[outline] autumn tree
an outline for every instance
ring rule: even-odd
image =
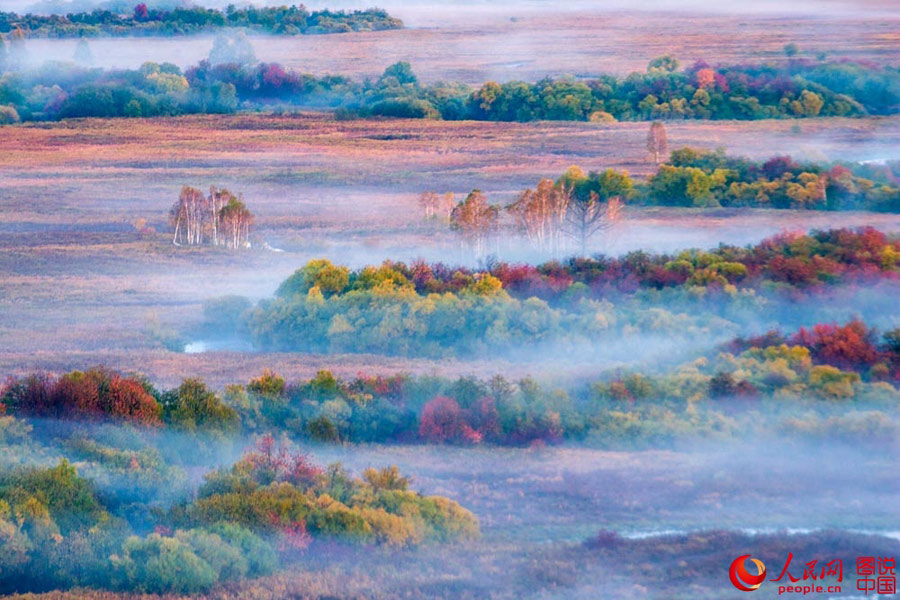
[[[620,172],[610,169],[600,173],[592,173],[587,183],[588,196],[576,195],[570,203],[566,214],[565,231],[578,245],[582,256],[586,255],[588,241],[599,232],[612,228],[616,223],[620,222],[623,215],[624,199],[632,191],[633,183],[627,172]]]
[[[485,196],[481,191],[476,189],[469,194],[464,201],[458,203],[451,213],[450,218],[451,228],[459,233],[472,247],[476,255],[483,255],[488,238],[497,228],[499,217],[499,209],[489,204]]]
[[[679,67],[679,61],[670,55],[665,55],[653,59],[649,62],[647,70],[648,73],[673,73],[677,71]]]
[[[195,246],[208,242],[214,245],[222,245],[234,249],[246,246],[249,239],[249,229],[253,222],[253,216],[241,199],[225,189],[211,188],[208,196],[204,196],[200,190],[184,185],[178,199],[170,211],[170,221],[174,227],[173,244]]]
[[[540,180],[535,190],[527,189],[516,202],[507,207],[507,211],[513,215],[519,228],[539,250],[551,249],[555,252],[559,247],[559,240],[572,197],[572,186],[563,182],[555,182],[545,178]]]
[[[219,245],[219,224],[220,218],[219,213],[225,206],[233,196],[227,189],[219,189],[214,186],[210,186],[210,192],[207,198],[210,214],[212,230],[212,241],[213,245]]]
[[[225,245],[230,248],[234,249],[245,247],[249,242],[249,230],[254,218],[251,212],[247,209],[246,205],[235,197],[231,196],[226,205],[222,207],[218,214],[225,238]]]
[[[207,197],[198,189],[188,186],[183,186],[181,193],[170,211],[170,220],[174,227],[173,245],[202,245],[204,238],[204,223],[207,219]]]
[[[462,436],[464,422],[462,412],[457,402],[452,398],[444,396],[437,396],[424,405],[420,418],[419,429],[419,436],[427,441],[438,442],[454,441]]]
[[[647,139],[647,149],[653,156],[656,163],[659,164],[661,160],[661,156],[665,155],[668,149],[668,143],[666,131],[664,126],[660,121],[656,121],[651,124]]]
[[[418,202],[423,211],[425,219],[441,218],[444,219],[448,218],[454,206],[452,192],[448,192],[442,195],[440,195],[433,191],[422,192],[419,198]]]

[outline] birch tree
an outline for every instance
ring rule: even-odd
[[[202,245],[204,236],[204,225],[207,220],[207,199],[200,190],[184,185],[177,200],[170,211],[170,220],[174,227],[173,245]]]
[[[249,241],[249,228],[253,221],[253,215],[242,201],[231,195],[227,204],[219,211],[219,218],[225,240],[225,245],[232,249],[236,249],[246,246]]]
[[[556,183],[547,178],[540,180],[535,190],[529,189],[522,193],[518,200],[506,208],[512,214],[519,228],[539,250],[543,251],[549,248],[554,252],[559,251],[561,233],[572,197],[572,186],[562,183]]]
[[[487,240],[492,233],[496,231],[499,218],[499,209],[489,204],[484,194],[479,190],[473,190],[464,201],[457,204],[450,214],[451,229],[460,233],[464,240],[468,242],[478,257],[483,255]]]

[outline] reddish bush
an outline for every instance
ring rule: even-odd
[[[254,449],[246,453],[242,460],[250,464],[253,468],[255,479],[262,483],[268,483],[274,481],[281,481],[302,486],[312,485],[322,473],[322,469],[313,463],[308,455],[304,453],[291,451],[287,444],[276,444],[273,436],[266,434],[259,439]]]
[[[875,330],[869,330],[862,321],[854,320],[843,326],[823,324],[816,325],[810,330],[802,328],[790,339],[791,343],[808,347],[815,362],[827,364],[840,368],[858,371],[872,366],[879,360],[880,354],[874,342],[875,338]]]
[[[437,396],[427,403],[424,407],[420,417],[419,436],[426,440],[434,442],[442,442],[459,440],[462,436],[464,423],[459,405],[454,399],[444,396]]]
[[[148,425],[159,424],[162,410],[158,402],[144,387],[140,380],[123,376],[101,368],[96,368],[83,372],[76,371],[54,379],[47,375],[40,374],[31,375],[22,380],[12,380],[8,383],[2,399],[12,412],[28,415],[49,417],[104,418],[122,419]]]

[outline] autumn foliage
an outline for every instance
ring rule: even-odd
[[[99,367],[85,372],[75,371],[57,378],[47,375],[35,374],[22,379],[9,379],[0,400],[11,412],[39,417],[95,419],[100,418],[125,419],[143,424],[159,424],[162,411],[156,400],[145,388],[141,380],[131,377],[126,377]]]

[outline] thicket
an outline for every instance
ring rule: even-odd
[[[119,11],[97,8],[89,12],[72,13],[64,15],[19,14],[0,11],[0,33],[14,33],[30,37],[59,38],[113,36],[173,36],[212,32],[225,28],[242,28],[261,33],[279,35],[323,34],[357,31],[372,31],[403,28],[402,21],[377,8],[350,11],[308,10],[305,6],[239,7],[231,5],[224,10],[194,6],[177,6],[170,8],[148,8],[145,3],[138,3],[129,11]]]
[[[358,352],[418,356],[483,356],[517,352],[524,355],[534,347],[587,350],[601,342],[643,335],[684,339],[733,332],[747,318],[795,311],[799,300],[859,286],[897,281],[900,242],[870,228],[779,235],[749,247],[721,246],[713,251],[685,251],[675,255],[632,252],[621,258],[572,259],[535,266],[497,262],[480,271],[419,262],[408,265],[390,262],[353,271],[325,260],[314,260],[284,281],[274,296],[241,313],[222,333],[248,332],[257,347],[267,350],[322,352]],[[827,309],[831,304],[825,301],[816,311]]]
[[[212,421],[183,415],[168,421],[174,429],[198,433],[261,433],[279,430],[294,437],[324,443],[394,442],[515,445],[589,439],[604,446],[662,446],[703,437],[726,438],[777,431],[820,437],[885,440],[898,433],[897,386],[900,382],[900,328],[881,333],[857,320],[842,325],[823,323],[787,335],[775,331],[756,337],[734,339],[717,349],[663,373],[619,367],[589,381],[581,380],[562,386],[529,379],[509,380],[499,375],[488,380],[398,374],[390,376],[359,375],[344,380],[323,369],[315,377],[291,382],[268,370],[245,385],[228,385],[221,398],[208,391],[207,401],[229,415],[227,420]],[[304,457],[275,452],[271,447],[214,477],[231,482],[222,489],[257,490],[276,482],[297,484],[297,477],[313,480],[320,472],[306,465]],[[79,438],[68,448],[79,456],[101,458],[120,467],[160,468],[158,456],[109,453]],[[0,406],[16,416],[46,415],[21,405],[22,380],[8,382]],[[252,528],[264,527],[264,514],[241,509],[239,499],[230,496],[213,502],[222,510],[243,514]],[[147,425],[127,415],[115,415],[118,420]],[[78,420],[84,413],[72,412],[58,417]],[[190,379],[178,389],[203,385]],[[269,474],[261,480],[257,467]]]
[[[393,468],[365,470],[362,478],[353,477],[337,463],[323,470],[305,456],[265,435],[235,465],[208,474],[196,497],[173,504],[155,502],[139,494],[140,489],[129,484],[102,485],[79,475],[75,466],[63,458],[55,466],[5,465],[0,469],[0,593],[69,589],[73,587],[101,588],[141,593],[201,593],[223,583],[266,575],[303,557],[317,543],[380,544],[399,547],[422,543],[475,539],[480,533],[474,516],[454,502],[439,496],[423,496],[408,489],[410,481]],[[20,452],[40,444],[27,426],[8,417],[0,418],[0,435],[4,450]],[[115,473],[112,464],[129,449],[92,442],[89,471]],[[134,452],[127,468],[136,478],[147,468]],[[159,490],[176,484],[169,479],[152,483]],[[86,442],[72,437],[71,442],[85,446]]]
[[[884,164],[838,164],[828,165],[796,162],[789,156],[776,156],[764,162],[757,162],[739,157],[728,157],[723,150],[709,151],[684,148],[672,152],[669,162],[660,166],[656,174],[649,177],[645,185],[638,185],[631,199],[639,203],[668,206],[707,207],[739,207],[743,206],[788,209],[900,211],[900,162],[895,161]]]
[[[562,120],[606,122],[628,120],[808,118],[822,116],[894,115],[900,106],[900,68],[847,61],[824,62],[792,61],[786,64],[737,65],[712,68],[701,62],[683,71],[651,65],[645,73],[634,73],[626,77],[604,76],[594,80],[546,79],[536,82],[487,83],[477,88],[453,82],[421,83],[409,64],[401,61],[388,67],[379,78],[359,82],[340,75],[311,75],[286,68],[276,63],[258,63],[246,38],[239,43],[224,42],[204,61],[182,73],[176,66],[148,63],[138,70],[94,70],[71,66],[47,65],[33,71],[21,70],[27,58],[22,43],[12,40],[5,63],[8,72],[0,82],[0,104],[14,108],[21,120],[50,120],[78,116],[131,117],[269,109],[277,107],[332,108],[338,118],[373,117],[463,119],[505,121]]]

